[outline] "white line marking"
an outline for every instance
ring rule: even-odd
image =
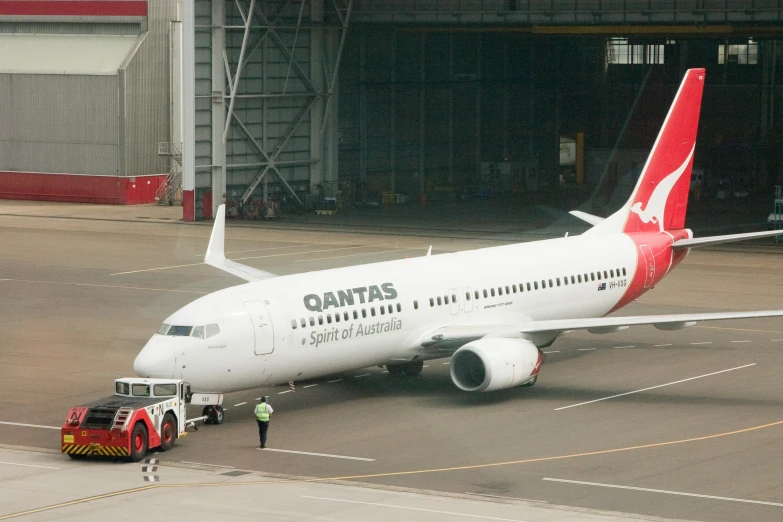
[[[530,499],[517,497],[500,496],[496,495],[478,493],[474,492],[466,492],[466,494],[486,497],[491,498],[505,499],[530,502],[547,504],[549,502],[547,501]]]
[[[283,391],[277,393],[279,394],[283,394],[290,393],[294,390],[287,390]]]
[[[559,350],[556,350],[552,351],[544,351],[543,353],[547,354],[554,353],[560,353],[560,351]]]
[[[692,342],[691,345],[703,345],[712,344],[712,342]]]
[[[445,362],[441,364],[445,365],[449,365],[451,363],[449,362]]]
[[[589,404],[606,400],[651,390],[676,384],[682,383],[693,380],[724,373],[740,369],[751,367],[756,365],[756,363],[749,364],[724,370],[714,372],[694,377],[684,379],[664,384],[633,391],[623,393],[611,396],[589,401],[562,407],[554,409],[558,411],[570,408]]]
[[[60,285],[81,287],[104,288],[153,291],[168,292],[184,293],[204,295],[209,292],[187,290],[169,289],[163,288],[143,287],[116,285],[81,283],[38,280],[14,279],[6,279],[3,281],[10,281],[15,282],[54,285]]]
[[[580,349],[577,349],[577,351],[593,351],[598,349],[596,348],[584,348]]]
[[[319,384],[312,384],[304,386],[303,385],[303,389],[314,387],[318,385]]]
[[[750,343],[753,341],[749,340],[732,340],[731,343]]]
[[[400,249],[396,250],[389,250],[377,252],[373,252],[352,254],[337,256],[326,257],[318,258],[312,258],[301,260],[295,260],[294,263],[307,262],[315,261],[336,259],[350,257],[371,255],[376,254],[376,255],[392,253],[407,251],[412,249]]]
[[[247,404],[247,402],[244,402],[236,404],[235,403],[234,407],[237,407]]]
[[[371,462],[375,461],[375,459],[359,457],[348,456],[331,454],[327,454],[310,452],[290,450],[267,448],[263,449],[259,448],[255,448],[261,451],[270,452],[277,452],[286,453],[307,455],[312,456],[319,456],[323,457],[344,459],[353,460],[366,461]]]
[[[772,342],[778,342],[783,341],[783,339],[771,339]]]
[[[672,346],[672,344],[668,343],[670,344],[660,344],[652,345],[655,347],[661,347]]]
[[[214,467],[223,468],[234,469],[234,467],[232,466],[218,465],[213,464],[203,463],[188,461],[181,461],[181,463],[191,464],[198,465]]]
[[[627,345],[629,346],[616,346],[613,348],[618,349],[633,348],[636,346],[632,345]]]
[[[305,248],[311,245],[303,244],[296,244],[298,245],[293,245],[276,247],[260,248],[245,250],[225,252],[226,255],[230,255],[242,253],[256,252],[285,249],[288,248]],[[194,254],[194,257],[204,257],[203,253],[199,254]]]
[[[369,374],[362,374],[360,375],[354,376],[354,378],[360,378],[365,377],[371,375]]]
[[[567,483],[600,487],[619,489],[666,494],[673,495],[726,501],[753,504],[772,506],[779,507],[783,507],[783,503],[728,497],[691,493],[675,491],[619,485],[580,481],[550,478],[544,477],[543,481]]]
[[[389,371],[387,370],[382,370],[381,374],[382,373],[389,373]]]
[[[0,421],[0,425],[6,425],[26,427],[60,430],[61,427],[41,425],[31,424],[20,423]]]
[[[50,469],[59,470],[62,468],[55,467],[36,465],[26,464],[7,462],[0,462],[0,464],[15,466],[28,467],[37,468]]]
[[[257,397],[259,398],[255,398],[254,400],[259,401],[264,397]]]
[[[145,269],[129,271],[109,274],[111,276],[130,274],[139,273],[153,271],[163,270],[175,268],[188,267],[202,265],[205,263],[201,262],[199,263],[195,263],[176,265],[161,267]]]
[[[429,365],[423,365],[423,368],[427,368],[431,366]]]
[[[338,502],[384,507],[408,510],[432,513],[445,514],[464,517],[491,520],[494,520],[510,522],[524,522],[518,519],[511,519],[470,514],[435,510],[387,504],[375,503],[349,500],[320,497],[302,495],[302,498],[306,498]]]
[[[329,380],[328,383],[334,383],[339,382],[344,380],[342,379],[336,379],[334,380]]]

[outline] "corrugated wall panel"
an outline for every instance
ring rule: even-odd
[[[195,120],[195,154],[196,174],[195,187],[200,188],[211,187],[211,170],[212,156],[211,127],[212,123],[211,104],[211,4],[209,0],[195,0],[196,29],[195,34],[195,93],[196,97],[195,104],[196,115]]]
[[[118,144],[117,76],[93,76],[2,74],[0,78],[0,99],[2,103],[0,125],[0,170],[13,170],[31,172],[49,172],[91,174],[117,174]]]
[[[140,34],[140,24],[136,23],[76,23],[54,22],[0,22],[0,33],[45,34],[78,34],[101,35],[136,35]]]
[[[170,168],[169,159],[157,155],[158,143],[169,141],[170,137],[169,46],[169,21],[176,19],[176,4],[167,0],[151,0],[148,4],[148,31],[142,43],[126,67],[125,81],[124,164],[121,168],[121,174],[132,176],[167,172]]]

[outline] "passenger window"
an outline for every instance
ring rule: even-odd
[[[534,289],[537,290],[538,290],[538,282],[536,281],[534,281],[533,286],[534,284]]]
[[[327,314],[326,319],[327,319],[327,323],[331,324],[332,323],[332,319],[331,314]]]
[[[513,293],[517,293],[517,286],[518,285],[514,284],[513,283],[512,288]]]
[[[577,279],[579,283],[582,283],[582,275],[580,274],[578,274]]]
[[[355,310],[353,312],[353,319],[356,320],[358,319],[358,312],[359,311]]]
[[[380,307],[379,305],[379,310],[381,315],[385,315],[385,307],[381,305]]]
[[[626,274],[626,269],[624,268],[622,268],[622,275],[625,276]]]
[[[362,317],[365,318],[367,317],[367,314],[366,309],[362,309],[361,314],[362,312]]]
[[[506,295],[510,294],[510,291],[509,286],[506,286],[505,289]]]
[[[495,297],[495,289],[493,288],[491,289],[490,290],[491,296],[494,297]]]
[[[600,281],[602,278],[600,270],[597,274],[597,279]]]
[[[571,284],[575,284],[576,280],[575,282],[575,278],[572,274],[572,276],[570,276],[571,280]]]
[[[315,325],[315,321],[313,317],[311,317],[310,316],[309,321],[310,326],[314,326]]]
[[[214,324],[208,324],[206,327],[206,338],[210,338],[216,335],[220,332],[220,329],[218,325],[213,323]],[[303,327],[304,325],[304,319],[303,321]]]
[[[549,286],[551,289],[554,285],[553,284],[553,280],[551,279],[549,279]]]
[[[456,294],[452,294],[451,297],[451,302],[456,304],[457,300]]]
[[[398,303],[396,305],[397,312],[401,312],[401,305],[402,304]]]
[[[471,299],[470,292],[466,292],[465,295],[466,301],[470,301]]]
[[[531,291],[531,283],[527,282],[529,283],[526,283],[527,291]],[[537,289],[537,286],[536,287]]]
[[[434,305],[434,300],[433,298],[429,298],[429,302],[431,307],[435,306]]]
[[[393,313],[393,306],[394,305],[390,304],[388,306],[388,311],[390,314]]]
[[[488,297],[488,293],[486,289],[484,289],[483,292],[483,297],[486,298]]]
[[[450,296],[446,295],[444,297],[444,304],[448,304],[449,302],[449,297]]]
[[[340,322],[340,313],[338,312],[339,313],[335,313],[334,320],[335,318],[335,322]]]
[[[595,281],[595,273],[590,273],[590,279],[591,281]]]
[[[613,278],[615,277],[614,270],[615,269],[611,269],[610,272],[610,277]]]
[[[546,284],[546,280],[542,280],[541,283],[541,288],[544,289],[547,287]]]
[[[568,282],[568,278],[567,276],[563,278],[564,285],[568,285],[569,284]]]
[[[292,329],[297,329],[297,321],[294,319],[293,318],[291,322],[292,324]]]
[[[372,316],[374,317],[376,315],[375,310],[375,308],[373,307],[370,309],[371,315]]]
[[[204,339],[204,326],[195,326],[192,331],[191,336],[202,339]]]
[[[418,301],[416,300],[414,300],[413,305],[414,305],[414,309],[417,310],[418,310]]]
[[[323,325],[324,323],[323,316],[318,316],[318,323],[319,325]]]
[[[476,300],[477,298],[477,301],[480,297],[479,291],[477,289],[475,292],[474,290],[474,296]]]
[[[441,306],[442,304],[442,300],[440,296],[437,297],[437,302],[438,306]]]
[[[498,296],[503,295],[503,291],[502,287],[498,287]]]
[[[607,271],[603,271],[603,273],[604,279],[608,279],[608,275]]]
[[[304,328],[306,327],[306,320],[303,318],[301,318],[301,327]],[[207,335],[209,338],[209,326],[211,325],[207,325]]]
[[[344,319],[345,321],[349,321],[349,314],[346,310],[346,312],[344,312]]]

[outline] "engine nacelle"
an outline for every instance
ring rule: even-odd
[[[538,374],[544,356],[533,343],[524,339],[491,338],[477,340],[461,347],[453,354],[450,365],[450,372],[452,380],[457,387],[465,391],[490,391],[509,388],[526,383]]]

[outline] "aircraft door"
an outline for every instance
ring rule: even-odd
[[[644,288],[650,288],[654,282],[655,274],[655,260],[652,251],[648,245],[642,243],[639,247],[642,254],[644,258],[645,264],[645,279]]]
[[[448,297],[450,301],[450,314],[455,315],[459,313],[460,307],[458,295],[458,291],[453,288],[448,290]]]
[[[464,311],[467,313],[472,312],[473,308],[473,300],[472,289],[469,287],[463,287],[464,301]]]
[[[260,355],[271,354],[274,350],[274,332],[272,320],[264,303],[260,301],[251,301],[243,303],[248,314],[253,327],[255,348],[255,354]]]

